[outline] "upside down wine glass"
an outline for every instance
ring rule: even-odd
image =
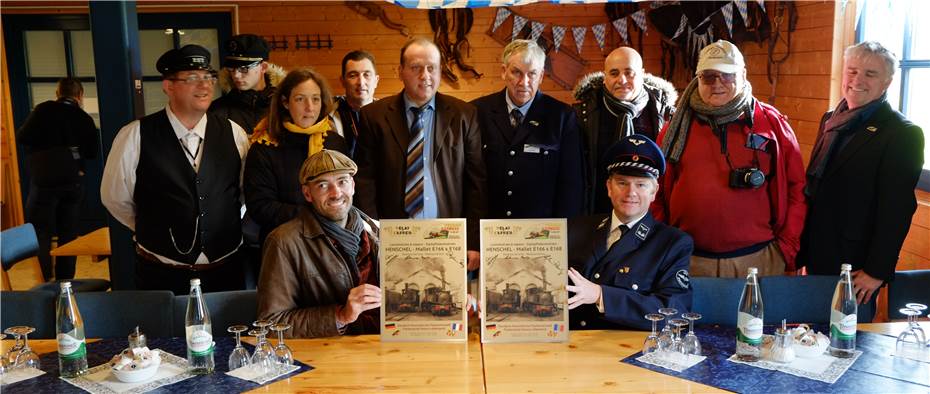
[[[652,329],[650,334],[645,340],[643,346],[642,353],[643,355],[647,354],[652,353],[658,350],[658,335],[656,330],[657,328],[657,322],[665,319],[664,315],[656,313],[652,313],[645,315],[645,319],[652,321]]]

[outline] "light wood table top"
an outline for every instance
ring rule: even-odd
[[[75,239],[50,251],[50,255],[55,256],[92,256],[96,262],[99,257],[111,256],[111,249],[109,231],[109,227],[103,227],[92,232],[78,237]]]

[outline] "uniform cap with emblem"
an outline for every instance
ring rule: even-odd
[[[698,64],[695,71],[696,76],[702,71],[707,70],[714,70],[730,74],[739,72],[745,68],[744,58],[736,45],[726,40],[719,40],[704,47],[700,52]]]
[[[339,171],[347,171],[351,175],[356,174],[358,168],[355,162],[345,155],[337,151],[333,150],[324,149],[306,158],[299,172],[299,178],[302,184],[306,184],[321,175]]]
[[[174,73],[182,71],[201,70],[213,71],[211,67],[211,56],[209,51],[203,47],[191,44],[177,49],[172,49],[164,53],[156,62],[156,68],[164,77]]]
[[[240,34],[232,37],[226,41],[225,46],[226,54],[223,63],[223,67],[238,67],[249,66],[262,61],[268,60],[269,56],[269,45],[266,40],[259,36],[252,34]]]
[[[660,148],[648,137],[639,134],[635,134],[622,139],[609,148],[606,154],[607,170],[608,174],[616,173],[633,176],[659,178],[665,171],[665,158]]]

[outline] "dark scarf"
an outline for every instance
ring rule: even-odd
[[[808,182],[804,193],[809,197],[813,196],[827,166],[834,155],[841,150],[844,144],[862,122],[870,117],[880,105],[886,101],[886,93],[882,96],[863,106],[853,109],[849,109],[846,99],[842,99],[823,126],[823,131],[816,143],[812,153],[812,158],[807,171]]]
[[[602,91],[603,101],[607,110],[614,116],[618,118],[618,140],[636,133],[633,126],[633,119],[639,116],[649,101],[649,96],[644,87],[641,87],[638,95],[629,101],[619,100],[610,94],[606,86],[602,85]]]
[[[340,252],[348,262],[357,262],[357,256],[360,249],[361,235],[364,230],[364,224],[368,217],[354,206],[349,209],[346,225],[343,227],[336,223],[320,215],[311,206],[310,210],[321,226],[325,234],[329,237],[335,240]]]
[[[699,78],[695,77],[686,88],[681,97],[683,103],[675,113],[670,122],[662,143],[662,148],[668,160],[673,163],[678,162],[684,150],[693,115],[711,125],[712,129],[732,122],[738,119],[745,113],[751,113],[755,103],[752,94],[752,88],[749,81],[745,81],[742,91],[737,93],[735,97],[725,105],[717,107],[706,104],[701,98],[697,86]]]

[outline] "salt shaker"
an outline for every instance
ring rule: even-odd
[[[772,361],[780,363],[791,363],[795,358],[795,353],[793,347],[793,336],[786,326],[786,320],[782,320],[782,327],[778,328],[775,333],[775,341],[771,353],[771,357]]]
[[[136,326],[133,332],[130,333],[128,337],[129,347],[128,349],[130,350],[137,348],[142,348],[147,347],[146,337],[145,334],[140,331],[138,326]]]

